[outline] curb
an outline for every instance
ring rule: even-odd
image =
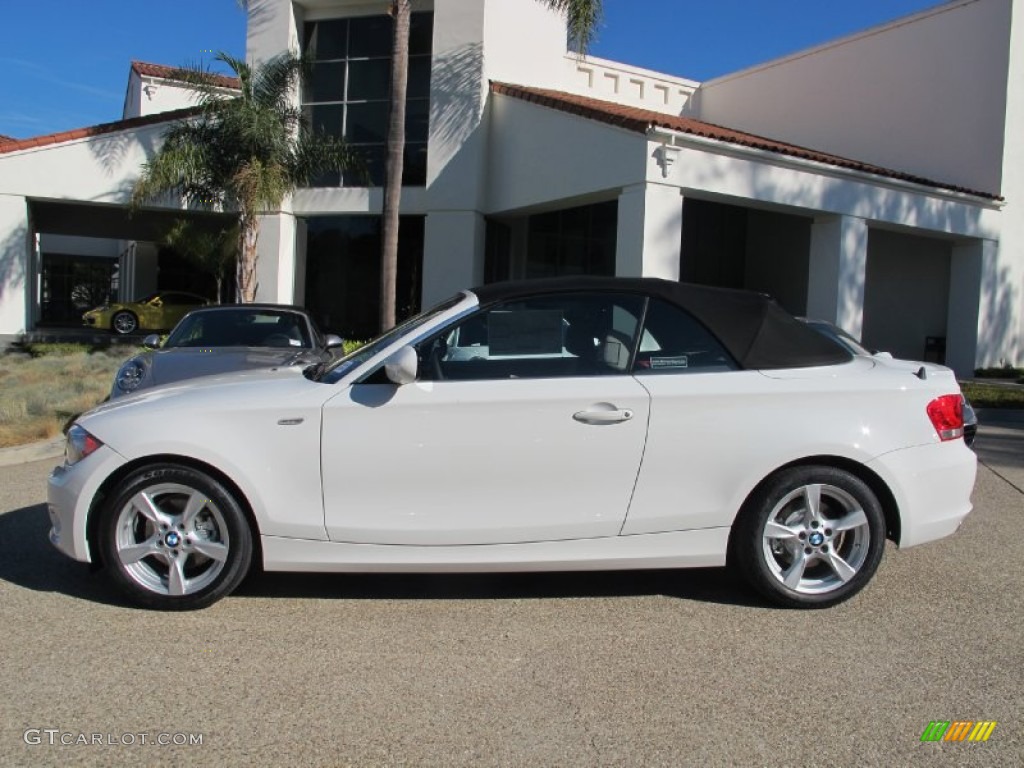
[[[52,440],[24,445],[5,448],[0,448],[0,466],[9,466],[59,457],[63,455],[65,439],[63,436]]]

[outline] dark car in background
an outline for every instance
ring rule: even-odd
[[[117,372],[110,396],[114,398],[147,388],[198,377],[243,370],[287,366],[306,366],[331,361],[334,349],[341,349],[342,341],[338,336],[323,334],[308,313],[302,308],[273,304],[203,306],[188,313],[174,328],[162,345],[157,335],[150,335],[143,341],[148,350],[127,360]]]

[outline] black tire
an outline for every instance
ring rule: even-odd
[[[210,475],[192,468],[174,464],[155,464],[135,470],[123,480],[110,495],[101,510],[98,525],[98,547],[102,560],[114,583],[138,606],[164,610],[192,610],[206,607],[232,592],[248,573],[253,551],[252,532],[241,506],[231,491]]]
[[[128,335],[138,330],[138,320],[134,313],[127,310],[123,310],[114,314],[111,319],[111,330],[120,335]]]
[[[869,486],[850,472],[829,466],[801,466],[783,470],[768,478],[755,492],[738,517],[733,530],[732,563],[751,587],[772,602],[786,607],[821,608],[832,606],[853,596],[867,584],[877,569],[884,551],[886,526],[881,504]]]

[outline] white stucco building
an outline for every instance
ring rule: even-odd
[[[1024,361],[1024,0],[959,0],[738,73],[700,83],[566,52],[564,21],[532,0],[426,0],[415,5],[398,305],[408,309],[434,302],[463,287],[498,279],[577,273],[647,275],[768,291],[794,312],[832,320],[873,346],[910,358],[943,359],[964,376],[977,366]],[[383,0],[251,0],[246,57],[261,60],[287,49],[308,51],[315,61],[313,79],[300,97],[314,124],[348,138],[367,157],[367,175],[334,176],[298,192],[263,220],[259,267],[260,299],[308,305],[328,330],[365,337],[375,325],[389,21]],[[0,143],[0,334],[14,336],[40,323],[48,237],[82,236],[128,242],[149,240],[170,211],[129,219],[123,213],[131,181],[159,141],[168,113],[188,103],[165,69],[135,63],[122,122],[33,140]],[[162,281],[149,245],[121,255],[122,295]]]

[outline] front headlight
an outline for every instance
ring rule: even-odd
[[[140,386],[145,375],[145,366],[141,363],[135,360],[130,360],[123,364],[118,373],[115,380],[117,388],[124,393],[131,393]]]
[[[65,451],[65,461],[67,465],[72,465],[83,459],[102,446],[102,442],[89,433],[77,423],[68,428]]]

